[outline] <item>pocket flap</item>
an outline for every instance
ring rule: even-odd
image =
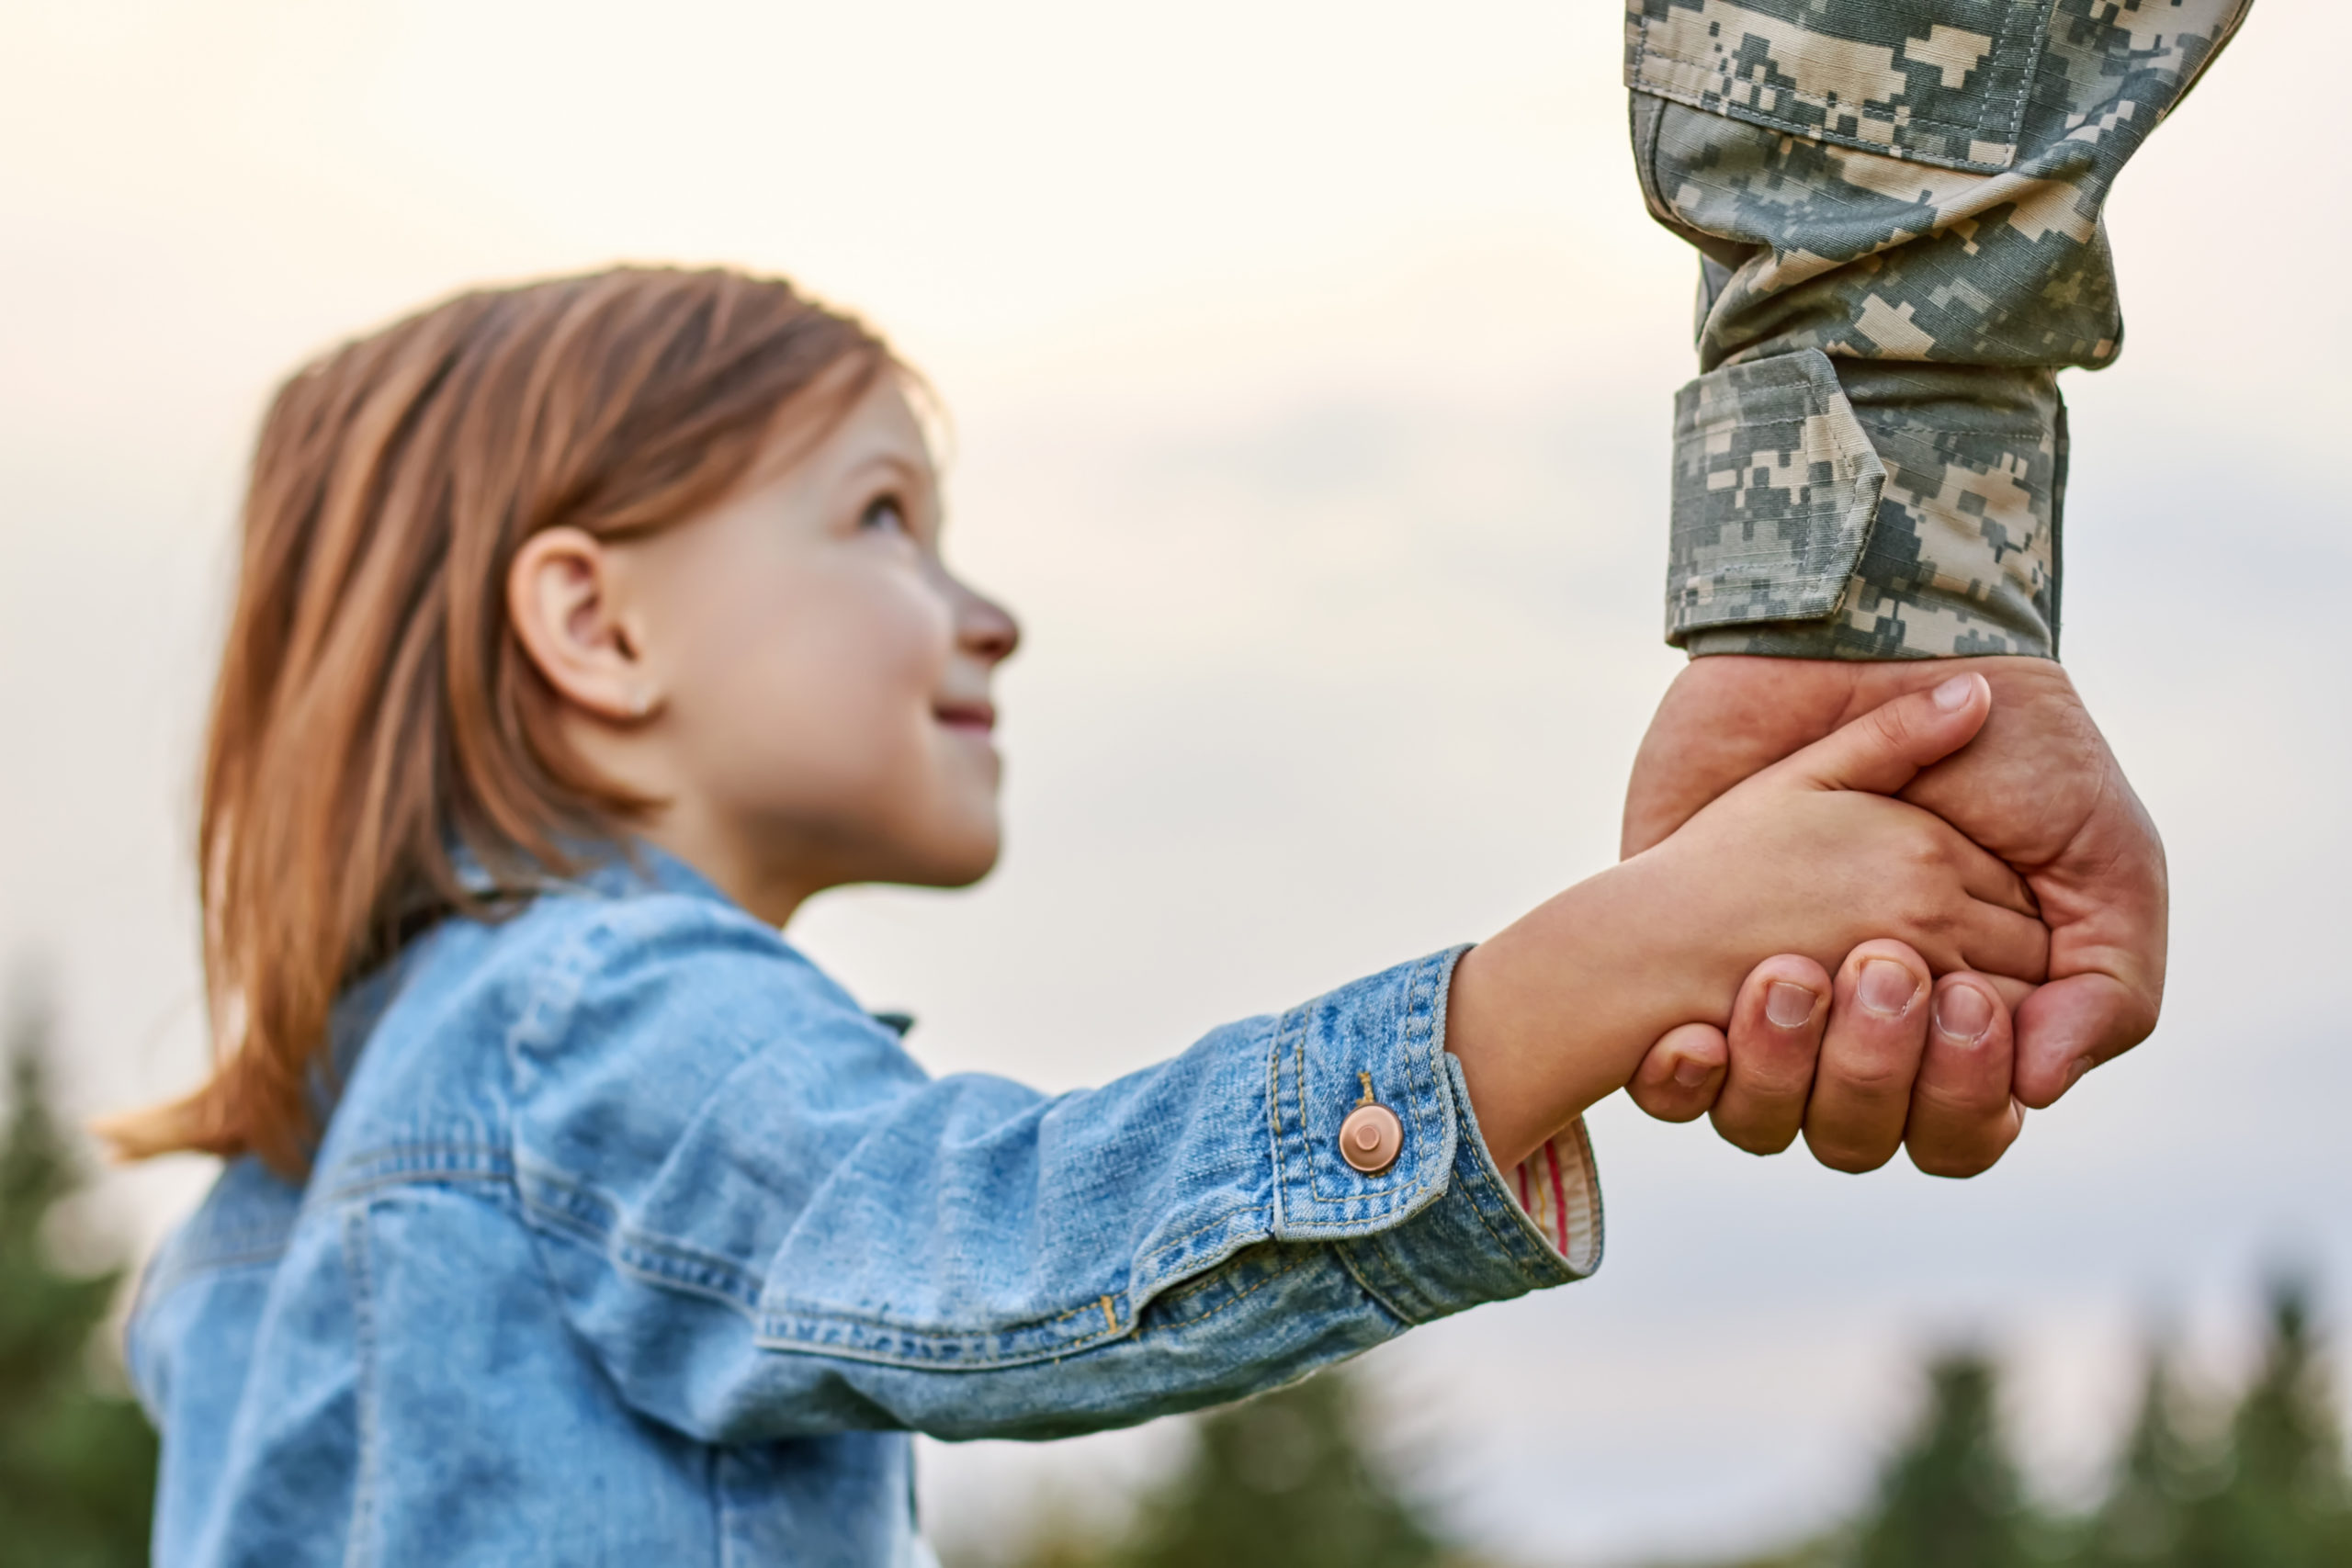
[[[1688,384],[1677,394],[1667,639],[1678,643],[1692,629],[1745,621],[1822,618],[1834,611],[1853,572],[1879,504],[1887,472],[1842,390],[1826,355],[1813,349],[1723,367]]]

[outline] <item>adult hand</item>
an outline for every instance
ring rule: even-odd
[[[1630,855],[1656,842],[1730,786],[1891,698],[1970,671],[1986,675],[1995,696],[1987,726],[1963,750],[1921,773],[1902,794],[2017,868],[2033,891],[2051,932],[2049,982],[2036,989],[2011,988],[2016,1039],[2012,1093],[2026,1107],[2051,1105],[2086,1071],[2145,1039],[2156,1021],[2165,969],[2167,890],[2162,843],[2063,669],[2053,661],[2015,657],[1878,662],[1713,656],[1692,660],[1668,691],[1638,752],[1627,797],[1623,848]],[[1826,1062],[1816,1095],[1843,1073]]]
[[[1813,960],[1789,954],[1768,960],[1749,974],[1735,1004],[1728,1033],[1697,1022],[1672,1031],[1645,1058],[1627,1092],[1645,1112],[1681,1122],[1711,1111],[1716,1132],[1737,1146],[1758,1155],[1781,1152],[1801,1133],[1822,1164],[1850,1173],[1874,1169],[1905,1145],[1917,1168],[1932,1175],[1968,1178],[1996,1164],[2020,1131],[2023,1112],[2011,1097],[2014,1033],[2000,984],[1977,974],[1953,973],[1935,981],[1920,954],[1904,943],[1884,940],[1863,943],[1847,956],[1834,980]]]

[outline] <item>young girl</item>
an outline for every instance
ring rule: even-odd
[[[159,1564],[917,1563],[907,1432],[1042,1438],[1129,1423],[1281,1384],[1447,1313],[1586,1276],[1600,1255],[1600,1200],[1579,1120],[1671,1025],[1725,1018],[1750,966],[1782,951],[1835,963],[1860,940],[1891,933],[1942,968],[2040,976],[2045,935],[2015,876],[1934,818],[1883,795],[1975,733],[1991,698],[1974,676],[1881,710],[1726,795],[1658,848],[1571,888],[1481,946],[1408,961],[1272,1017],[1241,1021],[1102,1089],[1050,1098],[993,1077],[934,1078],[778,932],[810,895],[848,883],[969,884],[998,854],[991,674],[1016,647],[1014,621],[944,566],[935,479],[902,370],[870,331],[767,278],[635,269],[460,297],[329,354],[288,382],[267,413],[250,478],[239,589],[210,728],[199,842],[205,948],[219,1062],[200,1090],[113,1129],[126,1151],[206,1150],[230,1160],[214,1190],[148,1269],[130,1329],[131,1369],[165,1441],[155,1553]]]

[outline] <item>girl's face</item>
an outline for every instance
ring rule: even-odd
[[[951,575],[940,554],[941,507],[929,447],[896,377],[884,376],[826,435],[715,512],[638,541],[597,547],[608,585],[572,641],[597,639],[594,623],[607,624],[621,681],[601,716],[589,703],[588,760],[623,784],[666,800],[646,834],[696,865],[747,907],[780,923],[802,897],[829,886],[875,881],[958,886],[984,875],[1000,852],[992,675],[1019,637],[1012,617]]]

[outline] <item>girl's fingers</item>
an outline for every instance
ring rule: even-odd
[[[1693,1022],[1679,1026],[1661,1038],[1648,1052],[1627,1088],[1628,1096],[1649,1116],[1671,1122],[1688,1122],[1713,1109],[1724,1082],[1729,1054],[1724,1033],[1709,1024]]]
[[[1931,998],[1926,1048],[1914,1086],[1905,1142],[1915,1166],[1928,1175],[1967,1178],[1987,1169],[1999,1159],[2020,1132],[2024,1113],[2010,1096],[2014,1023],[1995,986],[1986,976],[1954,973],[1938,982]]]
[[[2039,919],[2041,908],[2027,881],[2011,865],[1925,808],[1903,803],[1930,818],[1926,828],[1937,844],[1946,867],[1955,872],[1962,889],[1975,899]]]
[[[1725,1140],[1751,1153],[1767,1156],[1786,1149],[1804,1124],[1833,987],[1827,974],[1815,960],[1796,955],[1781,955],[1759,963],[1744,982],[1734,1007],[1727,1040],[1729,1060],[1724,1084],[1712,1110],[1714,1128]]]
[[[2041,910],[2027,881],[2007,863],[1953,829],[1951,852],[1958,861],[1962,888],[1975,899],[2039,919]]]
[[[1936,966],[1940,972],[1973,970],[2037,985],[2047,977],[2051,932],[2040,919],[1988,902],[1970,901],[1951,936],[1951,952],[1939,953]]]
[[[1929,1023],[1929,966],[1916,950],[1892,939],[1878,939],[1855,947],[1841,965],[1834,986],[1832,1009],[1804,1120],[1804,1132],[1809,1148],[1825,1166],[1849,1173],[1876,1169],[1901,1148]]]

